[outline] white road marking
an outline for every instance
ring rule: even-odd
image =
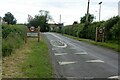
[[[55,48],[52,48],[52,50],[55,50]]]
[[[56,56],[59,56],[69,54],[67,53],[55,53]]]
[[[61,48],[59,48],[52,48],[52,50],[57,50]]]
[[[104,63],[104,61],[100,60],[89,60],[85,62],[92,63]]]
[[[80,55],[89,54],[86,52],[81,52],[79,53],[75,53],[73,54]]]
[[[76,77],[65,77],[68,78],[78,78]]]
[[[94,79],[94,77],[65,77],[69,79],[69,78],[74,79],[76,79],[74,78],[78,79],[76,78],[81,79],[79,78],[84,79]]]
[[[55,45],[55,41],[54,40],[50,40],[50,42],[53,46],[63,48],[67,47],[67,44],[66,44],[62,41],[59,40],[58,42],[64,45],[59,46],[61,45]]]
[[[112,77],[107,77],[110,79],[120,79],[120,76],[110,76]]]
[[[76,63],[78,62],[59,62],[60,65],[72,64]]]

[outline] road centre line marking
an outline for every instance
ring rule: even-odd
[[[55,53],[56,56],[59,56],[69,54],[67,53]]]
[[[120,76],[110,76],[112,77],[107,77],[110,79],[120,79]]]
[[[79,53],[75,53],[73,54],[80,55],[89,54],[86,52],[81,52]]]
[[[92,63],[104,63],[104,61],[100,60],[89,60],[85,62]]]
[[[71,64],[78,63],[76,61],[72,62],[58,62],[60,66],[61,65]]]
[[[68,78],[79,78],[77,77],[65,77]]]
[[[84,80],[89,79],[94,79],[94,77],[65,77],[69,79],[71,78],[72,79],[81,79],[79,78],[84,79],[86,79]]]

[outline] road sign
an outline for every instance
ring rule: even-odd
[[[32,27],[28,28],[27,26],[26,31],[26,37],[25,42],[27,42],[27,38],[30,38],[28,37],[33,38],[38,38],[38,43],[40,39],[40,27],[35,28],[33,25]]]
[[[33,32],[35,31],[35,27],[31,26],[33,27],[30,27],[30,31]]]
[[[100,34],[104,33],[103,32],[103,28],[100,28],[99,31]]]
[[[99,37],[99,39],[102,38],[102,42],[104,42],[105,38],[105,28],[104,27],[100,28],[96,27],[96,36],[95,41],[97,42]]]

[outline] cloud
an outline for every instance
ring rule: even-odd
[[[55,22],[59,22],[59,15],[63,16],[62,17],[62,22],[65,22],[65,24],[71,24],[75,21],[78,21],[79,23],[80,17],[84,16],[84,15],[87,11],[87,1],[89,0],[1,0],[0,5],[0,16],[2,16],[3,17],[5,13],[10,12],[16,17],[19,23],[22,23],[27,22],[27,14],[29,14],[33,16],[33,17],[40,12],[38,11],[41,10],[47,10],[51,13],[50,14],[53,18]],[[118,8],[117,10],[118,6],[117,8],[118,2],[119,0],[90,0],[90,11],[89,11],[90,13],[95,15],[97,19],[95,20],[98,20],[99,12],[98,14],[99,10],[99,5],[97,4],[101,1],[104,3],[102,3],[101,14],[101,20],[105,20],[112,17],[113,16],[117,15],[117,12]]]

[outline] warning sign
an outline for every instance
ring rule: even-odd
[[[33,38],[38,38],[38,43],[40,39],[40,27],[35,28],[34,26],[30,26],[32,27],[27,27],[26,30],[26,41],[24,42],[27,42],[27,38],[30,38],[28,37]]]
[[[35,27],[30,27],[30,31],[33,32],[35,31]]]
[[[105,40],[105,28],[103,27],[100,28],[96,27],[96,36],[95,40],[97,43],[98,38],[102,40],[103,43]]]

